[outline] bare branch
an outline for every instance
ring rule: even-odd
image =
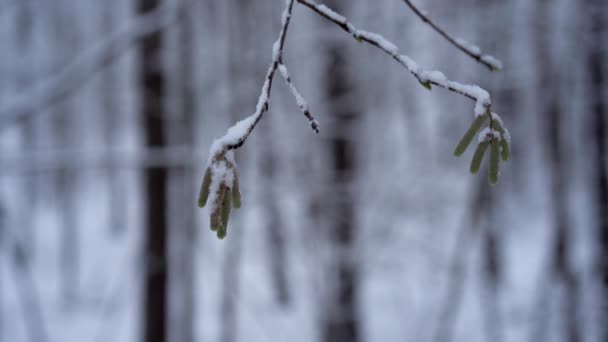
[[[492,71],[496,71],[502,69],[502,62],[491,55],[483,54],[478,47],[460,39],[452,37],[447,31],[443,29],[433,22],[424,11],[415,6],[411,0],[403,0],[406,4],[420,19],[426,23],[449,42],[457,48],[474,59],[483,64]]]

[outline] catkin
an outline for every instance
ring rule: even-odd
[[[232,202],[232,206],[237,209],[241,208],[241,196],[239,188],[239,182],[237,174],[235,170],[234,175],[233,186],[231,192]]]
[[[207,200],[209,196],[209,189],[211,181],[211,173],[210,168],[207,168],[205,173],[203,179],[200,189],[198,201],[198,205],[201,209],[202,208],[206,205]]]
[[[491,142],[490,161],[488,171],[488,180],[491,185],[497,184],[498,180],[499,172],[500,150],[500,146],[498,141],[495,140]]]
[[[222,218],[222,225],[224,230],[227,230],[229,218],[232,206],[231,198],[229,192],[232,191],[228,188],[226,188],[225,193],[224,197],[223,195],[222,212],[221,216]]]
[[[481,115],[476,118],[473,122],[460,141],[457,146],[454,152],[454,156],[460,156],[464,153],[479,130],[484,123],[488,119],[488,115]]]
[[[218,190],[217,195],[216,202],[212,203],[213,211],[210,217],[210,227],[212,231],[218,231],[222,226],[222,211],[225,192],[225,187],[223,184]]]
[[[501,153],[501,157],[503,161],[508,161],[510,158],[510,148],[509,144],[506,139],[504,139],[504,138],[500,140]]]
[[[470,164],[470,172],[474,174],[476,174],[479,170],[486,150],[487,150],[489,143],[487,142],[481,142],[476,149]]]

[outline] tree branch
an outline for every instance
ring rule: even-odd
[[[424,11],[415,6],[411,0],[403,0],[406,4],[421,20],[429,25],[433,29],[442,36],[450,43],[463,52],[487,67],[492,71],[502,70],[502,62],[491,55],[483,54],[479,48],[461,39],[455,38],[453,37],[443,29],[433,22]]]
[[[277,40],[273,46],[272,62],[267,72],[258,101],[255,112],[248,117],[238,122],[228,129],[227,133],[215,141],[212,146],[210,152],[210,161],[217,155],[224,153],[228,150],[237,149],[242,146],[265,113],[268,109],[271,89],[274,75],[277,69],[282,62],[282,55],[288,27],[290,22],[293,7],[295,0],[287,0],[285,9],[282,16],[282,26]]]
[[[350,34],[359,42],[366,42],[378,48],[388,54],[411,73],[424,86],[430,89],[430,85],[435,85],[457,93],[476,101],[475,110],[475,116],[485,115],[490,111],[491,101],[489,93],[485,90],[475,85],[467,85],[452,81],[446,78],[444,74],[439,71],[429,71],[420,68],[417,63],[407,56],[399,54],[398,47],[378,34],[358,29],[344,17],[330,9],[324,5],[320,5],[308,0],[298,0],[299,3],[309,8],[318,14],[337,25]]]

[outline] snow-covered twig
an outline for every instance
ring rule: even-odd
[[[490,55],[484,54],[481,51],[478,47],[467,42],[465,40],[453,37],[429,18],[427,14],[422,10],[415,6],[411,0],[403,0],[406,4],[420,19],[426,23],[449,42],[457,48],[484,65],[493,71],[502,69],[502,62],[496,58]]]
[[[291,80],[287,67],[283,64],[279,64],[279,70],[282,76],[285,80],[291,91],[296,100],[297,104],[300,108],[303,113],[309,121],[312,128],[316,133],[319,133],[318,123],[317,122],[312,115],[309,110],[308,104],[301,95]]]
[[[476,85],[467,85],[447,79],[444,74],[439,71],[430,71],[420,68],[417,63],[407,56],[399,54],[398,47],[379,34],[358,29],[343,16],[335,12],[324,5],[320,5],[308,0],[298,0],[298,2],[306,6],[352,35],[356,39],[361,42],[366,42],[380,49],[392,57],[409,71],[423,85],[429,89],[432,84],[460,94],[476,101],[475,110],[475,116],[483,115],[489,112],[491,104],[490,96],[488,92]]]
[[[298,0],[299,3],[309,8],[326,19],[334,23],[353,36],[357,41],[369,43],[388,54],[410,72],[424,87],[431,89],[432,84],[460,94],[475,101],[474,112],[475,119],[459,143],[454,153],[457,157],[462,155],[481,128],[485,121],[489,121],[488,127],[479,134],[484,138],[480,141],[471,165],[471,173],[477,173],[487,147],[491,146],[489,177],[489,182],[493,185],[497,183],[499,174],[499,160],[507,161],[510,157],[510,136],[500,117],[491,111],[491,100],[488,92],[476,85],[468,85],[449,80],[442,72],[425,70],[419,67],[417,63],[407,56],[400,54],[397,46],[379,34],[358,29],[343,16],[324,5],[315,3],[309,0]],[[467,50],[472,50],[461,43],[456,42],[456,45]],[[418,11],[429,22],[428,18]],[[492,137],[487,142],[488,137]]]

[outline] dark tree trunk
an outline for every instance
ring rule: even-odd
[[[499,226],[503,219],[496,216],[500,214],[497,192],[505,188],[505,182],[493,187],[489,186],[485,176],[477,179],[481,200],[476,209],[484,219],[480,226],[482,238],[481,264],[482,292],[480,300],[484,324],[485,340],[499,342],[504,340],[503,321],[501,310],[500,292],[503,278],[503,266],[502,245],[504,227]],[[480,9],[476,25],[480,43],[483,48],[503,58],[511,57],[511,25],[514,12],[513,5],[502,1],[494,0],[485,1],[475,0],[474,4]],[[498,102],[501,111],[511,118],[516,111],[517,103],[508,84],[509,79],[505,76],[502,82],[494,82],[493,102]],[[479,72],[488,73],[486,69],[478,68]],[[498,19],[493,13],[503,13]],[[509,65],[509,60],[504,61]]]
[[[167,338],[167,276],[168,272],[167,251],[167,170],[162,167],[154,167],[146,170],[144,176],[145,181],[144,186],[145,217],[144,250],[145,261],[143,311],[143,330],[142,337],[144,342],[165,342]],[[165,82],[162,65],[162,37],[161,32],[154,32],[143,38],[139,46],[138,80],[141,93],[141,106],[146,148],[159,148],[166,146],[164,128],[163,124],[164,112]],[[144,14],[157,8],[162,0],[137,0],[137,14]]]
[[[355,202],[354,185],[356,181],[357,162],[355,140],[356,129],[361,117],[360,109],[356,103],[357,97],[353,88],[352,71],[348,69],[347,41],[341,40],[327,42],[325,54],[327,59],[324,68],[326,77],[323,81],[328,100],[327,113],[332,116],[328,132],[327,149],[330,160],[329,192],[326,197],[328,202],[329,239],[333,252],[328,277],[335,279],[335,283],[331,284],[325,310],[326,314],[323,325],[323,340],[327,342],[355,342],[361,339],[359,312],[359,283],[354,254],[354,248],[356,233]],[[352,5],[348,2],[340,0],[328,1],[328,6],[341,13],[349,14],[347,10]]]
[[[535,36],[536,56],[539,75],[537,88],[540,92],[539,97],[541,101],[539,110],[542,129],[546,140],[548,163],[550,170],[550,193],[552,204],[554,231],[550,255],[549,268],[547,278],[542,280],[545,284],[546,289],[539,292],[539,296],[548,296],[554,293],[554,286],[559,284],[564,296],[558,296],[558,301],[540,299],[539,303],[558,303],[555,311],[562,321],[560,325],[565,329],[561,334],[570,342],[577,342],[582,340],[579,322],[579,284],[577,276],[572,264],[572,230],[567,202],[567,177],[566,162],[563,157],[566,153],[564,144],[563,127],[564,119],[559,96],[562,81],[556,62],[550,51],[552,47],[549,37],[554,28],[549,26],[552,9],[555,5],[552,0],[542,0],[536,7],[535,19],[536,29]],[[545,323],[541,323],[545,318],[540,317],[539,331],[533,338],[544,336]],[[543,311],[545,308],[536,308]]]
[[[54,176],[55,198],[61,218],[60,235],[59,259],[61,278],[61,296],[65,307],[69,309],[77,304],[78,297],[79,265],[79,244],[78,215],[76,196],[78,174],[74,168],[61,167],[56,170]],[[60,2],[49,6],[52,16],[52,30],[54,45],[56,49],[54,59],[57,68],[61,68],[67,59],[68,53],[77,46],[79,39],[75,22],[66,19],[61,10],[65,4]],[[69,98],[60,102],[52,109],[54,113],[51,117],[51,126],[53,130],[54,142],[54,147],[60,149],[73,147],[76,145],[77,121],[73,115],[74,104]]]
[[[608,155],[606,133],[608,118],[608,114],[605,95],[607,90],[606,83],[606,45],[608,26],[608,8],[603,0],[586,0],[588,12],[589,25],[588,44],[587,70],[590,83],[589,96],[589,102],[591,106],[590,136],[594,144],[596,163],[596,167],[592,169],[592,186],[595,190],[596,213],[597,254],[596,271],[599,282],[601,301],[599,307],[603,309],[600,313],[599,327],[601,329],[599,333],[600,341],[608,341],[608,326],[604,323],[608,322],[608,175],[606,165],[606,159]]]

